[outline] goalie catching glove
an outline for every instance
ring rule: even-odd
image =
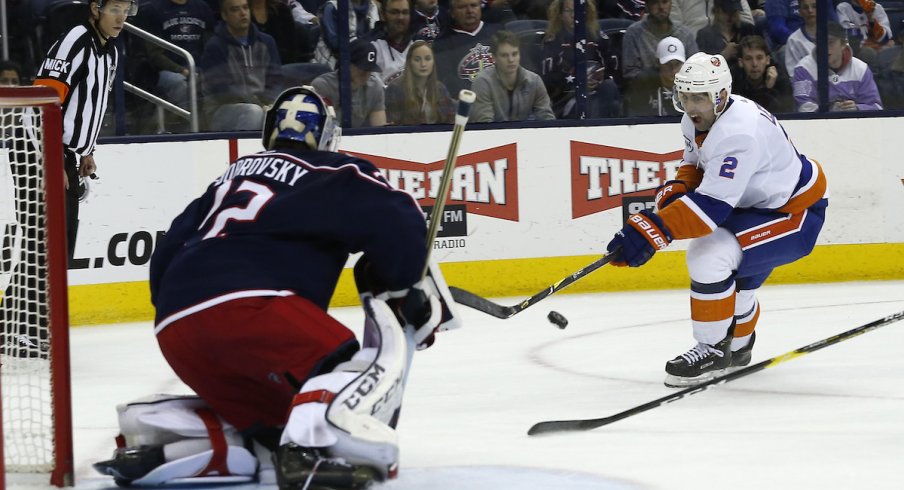
[[[646,263],[657,251],[667,247],[672,241],[671,235],[660,217],[648,210],[644,210],[629,217],[625,225],[607,245],[608,252],[615,255],[610,264],[617,266],[624,266],[637,267]]]
[[[401,323],[412,326],[414,330],[414,339],[417,350],[422,350],[431,346],[435,340],[435,333],[442,316],[442,307],[438,293],[431,279],[427,277],[410,287],[404,297],[395,304],[394,310]]]
[[[354,276],[362,303],[368,298],[377,298],[385,301],[403,326],[411,326],[414,330],[414,339],[417,351],[431,347],[435,340],[435,333],[460,327],[460,322],[453,307],[454,301],[439,268],[435,263],[431,263],[426,277],[406,289],[396,290],[388,290],[383,281],[375,271],[373,266],[366,257],[361,257],[354,267]],[[368,344],[367,333],[365,333],[365,344]]]

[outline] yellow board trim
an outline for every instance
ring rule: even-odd
[[[444,263],[441,267],[448,283],[488,297],[530,296],[599,258],[595,255]],[[778,268],[769,279],[768,284],[779,284],[904,279],[904,243],[888,244],[827,245],[817,247],[810,256],[792,264]],[[71,325],[83,325],[147,321],[153,318],[147,281],[75,286],[69,287]],[[646,266],[634,269],[607,266],[590,274],[562,292],[567,293],[687,288],[689,283],[685,263],[685,252],[659,252]],[[330,306],[347,306],[359,304],[351,270],[344,270]]]

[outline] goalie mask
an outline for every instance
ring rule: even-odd
[[[336,124],[334,109],[309,86],[288,88],[278,96],[265,116],[262,137],[262,143],[265,149],[272,150],[278,140],[289,140],[303,143],[313,150],[337,151],[342,129]]]
[[[731,94],[732,80],[730,69],[724,57],[718,54],[712,55],[702,52],[698,52],[687,59],[674,78],[674,90],[673,103],[677,111],[684,113],[684,107],[680,99],[681,93],[707,93],[714,106],[713,110],[717,117],[721,114],[719,107],[723,100],[721,94],[723,90],[726,92],[725,99]]]

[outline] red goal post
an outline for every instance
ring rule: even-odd
[[[0,490],[5,488],[6,481],[16,482],[19,474],[47,474],[52,485],[69,486],[74,485],[67,279],[67,259],[61,107],[57,92],[47,87],[1,87],[0,92],[0,257],[0,383],[2,409],[0,413]]]

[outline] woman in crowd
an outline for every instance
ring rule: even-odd
[[[453,102],[444,84],[437,79],[434,54],[430,44],[426,41],[419,40],[412,43],[408,51],[404,69],[401,75],[390,83],[385,92],[385,100],[388,124],[407,125],[449,123],[453,121],[455,109]]]

